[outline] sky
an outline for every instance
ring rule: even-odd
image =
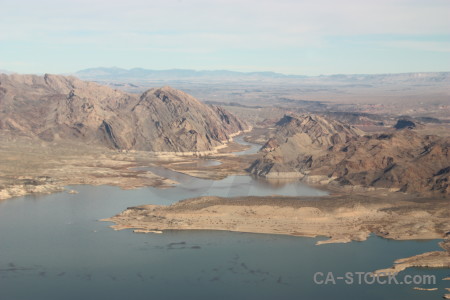
[[[69,73],[92,67],[108,67],[162,69],[230,70],[239,71],[271,71],[289,74],[311,75],[330,74],[357,74],[450,71],[450,0],[194,0],[0,0],[0,69],[23,73]]]

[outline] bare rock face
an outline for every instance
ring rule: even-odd
[[[133,122],[136,129],[136,136],[145,138],[135,140],[135,146],[137,149],[154,151],[201,151],[210,150],[229,140],[232,134],[247,129],[247,125],[240,121],[234,116],[220,108],[206,105],[189,95],[183,92],[167,87],[148,90],[142,95],[139,100],[131,109],[132,114],[134,119]],[[153,143],[149,143],[149,141],[153,140]]]
[[[22,135],[50,142],[70,141],[101,145],[116,149],[128,149],[163,152],[191,152],[210,151],[228,141],[232,135],[247,129],[247,124],[221,108],[205,105],[186,93],[167,87],[149,90],[140,96],[126,93],[74,78],[54,75],[37,76],[33,75],[9,75],[0,74],[0,130],[8,131],[14,135]]]
[[[450,139],[433,136],[422,136],[413,131],[405,130],[389,134],[380,134],[362,137],[349,147],[344,159],[337,164],[332,176],[336,176],[340,181],[357,185],[397,189],[403,192],[439,192],[445,195],[450,195],[449,181],[450,177],[450,158],[449,153]]]
[[[262,147],[262,151],[267,153],[263,158],[255,161],[252,165],[249,170],[253,174],[266,177],[303,177],[310,169],[322,166],[323,161],[316,161],[316,157],[320,157],[325,154],[327,150],[344,143],[354,140],[363,133],[358,129],[335,120],[328,120],[319,116],[310,114],[301,116],[284,116],[277,124],[278,128],[276,134]]]
[[[261,176],[270,177],[294,177],[325,178],[330,182],[345,186],[356,186],[393,189],[405,192],[436,192],[448,196],[450,192],[449,184],[450,180],[450,139],[433,136],[422,136],[411,130],[403,130],[387,134],[362,135],[360,131],[350,126],[316,116],[285,117],[280,123],[275,138],[270,140],[263,148],[266,153],[263,158],[255,161],[249,169],[251,173]]]

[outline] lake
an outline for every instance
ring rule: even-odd
[[[165,174],[181,183],[170,189],[143,188],[134,190],[124,190],[109,186],[69,186],[79,194],[58,193],[42,196],[26,196],[0,202],[0,300],[99,299],[326,299],[440,299],[444,291],[428,292],[411,290],[414,285],[382,285],[354,284],[318,285],[313,282],[315,272],[333,272],[338,276],[348,272],[369,271],[390,266],[395,259],[438,249],[437,241],[391,241],[372,236],[369,241],[315,246],[316,241],[325,239],[213,231],[169,231],[162,234],[134,234],[131,230],[115,231],[108,227],[112,224],[97,220],[115,215],[130,206],[145,204],[168,204],[190,197],[205,195],[234,196],[259,195],[325,195],[325,192],[294,182],[285,185],[273,184],[247,176],[233,176],[217,181],[199,179],[164,169],[152,168],[155,173]],[[449,270],[411,269],[403,274],[436,274],[438,286],[443,287],[442,277],[449,275]]]

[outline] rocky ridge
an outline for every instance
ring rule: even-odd
[[[263,147],[264,156],[253,163],[248,171],[256,175],[272,178],[289,177],[296,177],[315,182],[336,184],[340,186],[351,188],[359,187],[366,188],[384,188],[396,191],[426,193],[439,193],[447,197],[450,193],[449,183],[450,179],[450,139],[431,135],[420,135],[413,130],[407,129],[381,134],[364,135],[357,129],[339,122],[312,115],[286,116],[279,122],[275,137],[269,140]]]
[[[0,130],[15,136],[24,136],[47,142],[82,142],[88,144],[100,145],[119,150],[136,150],[158,152],[190,152],[195,153],[214,150],[224,145],[233,135],[249,129],[248,125],[230,113],[219,107],[204,104],[187,94],[169,87],[153,88],[140,95],[129,94],[90,82],[82,81],[74,77],[67,77],[47,74],[43,76],[14,74],[10,75],[0,74]]]

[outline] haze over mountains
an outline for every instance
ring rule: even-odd
[[[293,76],[269,72],[258,72],[248,73],[221,71],[169,70],[158,71],[139,69],[128,70],[116,68],[91,68],[74,74],[75,76],[128,92],[140,94],[152,87],[168,85],[187,92],[203,102],[212,103],[216,102],[245,119],[255,119],[258,113],[251,115],[245,114],[245,110],[236,110],[226,104],[234,104],[250,106],[279,107],[297,110],[299,112],[346,112],[379,114],[385,117],[397,115],[406,115],[416,117],[430,117],[442,119],[447,119],[450,114],[450,72],[441,72],[390,74],[345,74],[314,76]]]
[[[91,68],[78,71],[72,74],[82,79],[97,80],[115,80],[176,79],[192,79],[199,78],[209,80],[225,78],[232,79],[301,79],[306,82],[318,81],[323,83],[330,82],[345,82],[355,84],[367,82],[368,83],[387,83],[391,84],[405,82],[415,83],[426,82],[450,82],[450,72],[423,72],[409,73],[387,74],[340,74],[315,76],[295,75],[288,75],[269,71],[263,72],[241,72],[226,70],[199,70],[181,69],[155,70],[140,68],[125,69],[114,67],[109,68],[105,67],[100,67],[96,68]]]
[[[389,84],[404,83],[450,83],[450,72],[421,72],[399,73],[361,74],[335,74],[312,76],[297,74],[286,74],[269,71],[244,72],[228,70],[207,70],[177,69],[157,70],[141,68],[134,68],[128,69],[116,67],[95,67],[80,70],[72,73],[66,73],[84,80],[113,81],[127,81],[193,79],[212,80],[225,79],[234,80],[244,79],[248,80],[265,79],[294,79],[300,82],[308,83],[319,82],[324,84],[332,82],[336,83],[340,82],[343,83],[362,84],[366,83],[379,84],[385,83]],[[9,74],[15,73],[8,70],[0,69],[0,73]]]
[[[227,142],[231,136],[249,128],[247,124],[221,108],[204,104],[185,93],[168,87],[150,89],[141,95],[130,94],[93,83],[82,81],[76,78],[47,74],[43,76],[29,75],[8,75],[0,74],[0,130],[16,136],[20,135],[52,142],[62,141],[86,143],[105,146],[116,149],[137,150],[160,152],[194,152],[211,151]]]
[[[241,72],[226,70],[202,70],[180,69],[155,70],[140,68],[125,69],[114,67],[110,68],[101,67],[97,68],[91,68],[78,71],[73,75],[85,79],[108,80],[132,79],[137,80],[159,78],[157,79],[190,78],[250,78],[254,77],[281,78],[293,78],[306,77],[299,75],[288,75],[272,72]]]

